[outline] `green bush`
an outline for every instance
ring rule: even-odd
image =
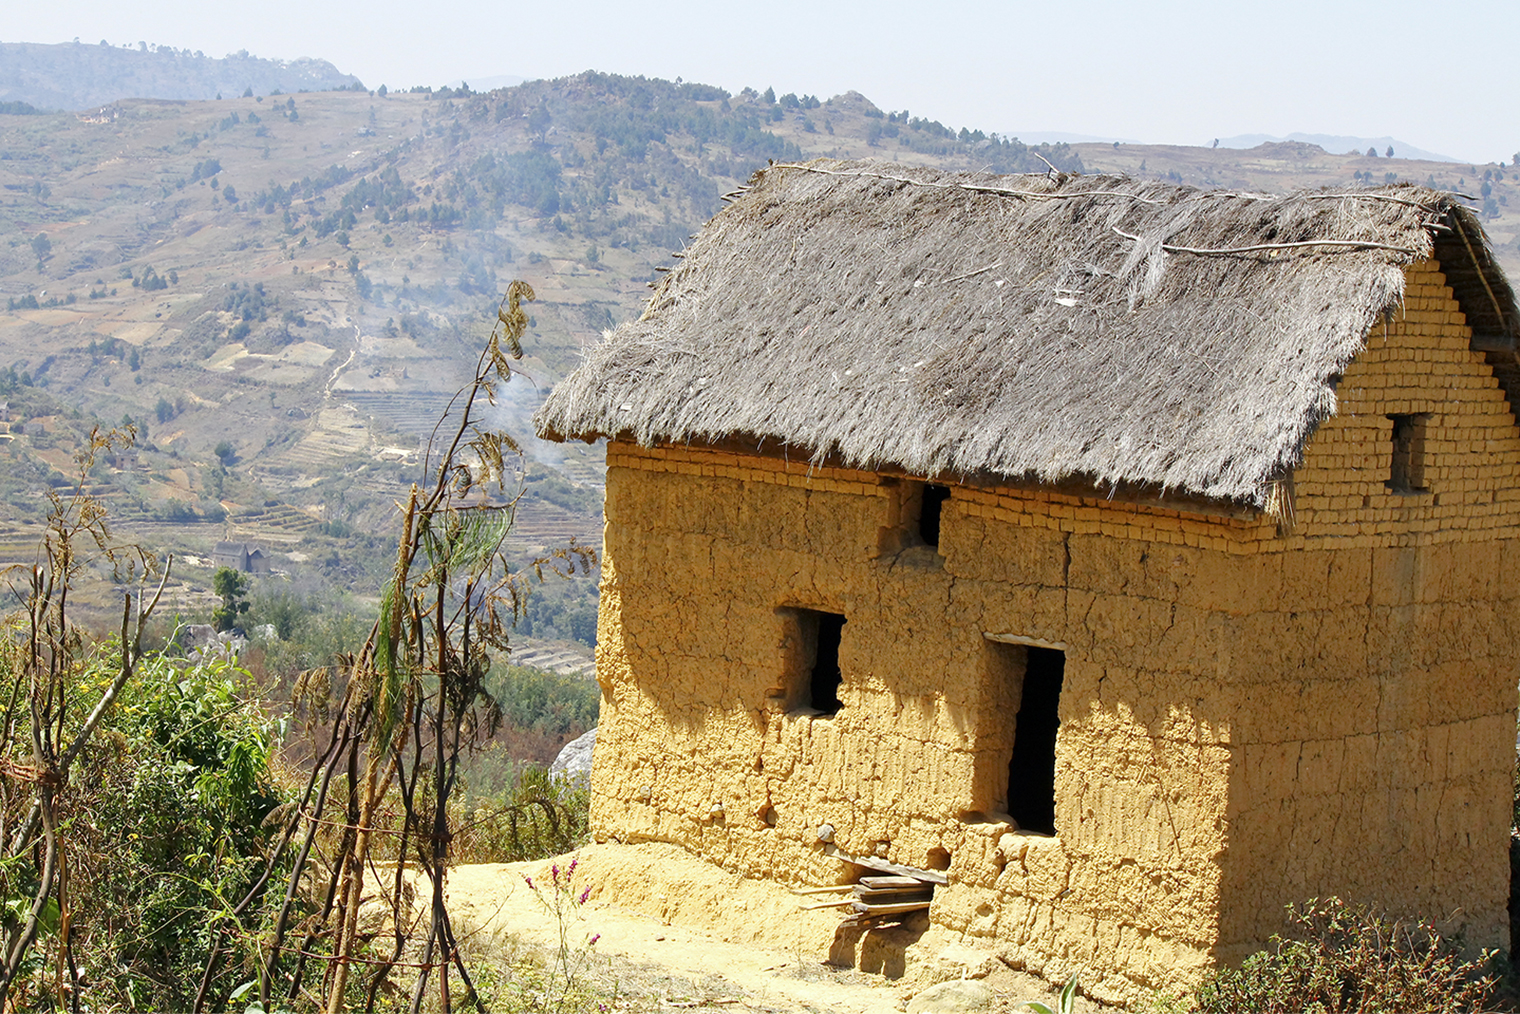
[[[1291,938],[1274,934],[1267,949],[1248,958],[1239,969],[1223,970],[1199,989],[1193,1009],[1200,1014],[1232,1014],[1249,1011],[1261,1014],[1405,1014],[1422,1011],[1460,1012],[1481,1010],[1496,981],[1484,971],[1493,953],[1464,959],[1459,946],[1426,921],[1395,920],[1367,906],[1353,906],[1332,897],[1290,909]]]
[[[240,919],[230,911],[263,871],[273,830],[263,825],[283,796],[269,770],[278,726],[267,717],[244,672],[223,662],[191,667],[156,656],[144,658],[82,760],[63,810],[70,836],[70,885],[67,898],[74,952],[101,1008],[184,1010],[192,1005],[209,952],[223,929],[233,953],[251,953],[259,906]],[[119,662],[119,649],[106,644],[77,680],[82,702],[110,676]],[[225,961],[210,996],[225,997],[246,971],[240,961]],[[16,897],[18,885],[7,884],[6,897]]]
[[[507,790],[486,798],[472,795],[456,796],[450,809],[456,811],[450,824],[457,827],[452,845],[457,863],[512,862],[561,855],[585,843],[588,835],[589,789],[583,784],[549,774],[544,768],[532,766],[522,769]]]

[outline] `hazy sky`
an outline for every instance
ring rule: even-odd
[[[736,91],[744,85],[828,96],[854,88],[885,109],[905,109],[948,124],[1009,133],[1056,130],[1164,143],[1200,144],[1237,134],[1304,132],[1395,137],[1419,147],[1475,161],[1506,160],[1519,150],[1520,1],[1514,0],[1360,0],[1210,0],[1089,0],[1079,5],[1054,2],[793,2],[622,2],[524,3],[513,0],[369,0],[365,2],[154,0],[51,0],[7,5],[0,42],[152,42],[219,56],[241,49],[269,58],[322,57],[373,86],[404,87],[505,74],[550,78],[589,69],[708,82]]]

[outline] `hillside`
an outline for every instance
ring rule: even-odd
[[[42,109],[80,110],[135,96],[174,100],[208,100],[251,93],[314,91],[361,86],[357,78],[340,72],[327,61],[312,59],[280,61],[257,58],[244,51],[221,58],[208,57],[201,53],[139,43],[137,47],[110,46],[103,39],[99,44],[67,43],[60,44],[0,43],[0,102],[23,103]]]
[[[0,218],[10,239],[0,250],[0,389],[13,421],[3,451],[11,465],[0,479],[0,559],[20,560],[32,538],[39,484],[63,482],[72,448],[92,422],[135,422],[145,450],[97,476],[128,532],[202,560],[219,537],[256,539],[275,550],[276,566],[368,591],[381,556],[366,533],[383,531],[396,498],[420,473],[419,445],[468,373],[507,280],[522,276],[537,290],[525,377],[505,391],[494,422],[522,435],[542,394],[604,329],[638,310],[657,267],[764,161],[821,153],[862,156],[889,142],[910,159],[1009,170],[1044,168],[1022,145],[883,114],[858,94],[820,101],[591,74],[493,92],[328,92],[190,102],[127,99],[87,114],[0,115]],[[601,461],[598,448],[534,446],[531,452],[553,468],[530,467],[513,548],[523,553],[576,536],[599,542]],[[564,621],[541,633],[554,638],[587,629],[585,603],[566,602]],[[204,600],[208,574],[191,567],[182,601]],[[1081,166],[1068,148],[1044,152],[1067,169]]]
[[[41,484],[63,482],[74,444],[93,422],[135,422],[145,449],[95,473],[129,532],[203,560],[215,538],[255,539],[274,550],[276,568],[369,592],[383,566],[381,532],[406,484],[421,476],[420,443],[467,374],[507,280],[520,276],[536,289],[524,376],[505,390],[493,422],[526,436],[530,411],[604,329],[638,312],[656,270],[767,158],[875,157],[975,171],[1045,171],[1044,157],[1065,171],[1106,171],[1251,190],[1381,183],[1391,175],[1471,192],[1484,207],[1506,265],[1520,268],[1514,169],[1330,154],[1307,144],[1276,144],[1245,150],[1095,144],[1038,148],[877,108],[863,96],[784,96],[591,73],[496,91],[324,92],[200,101],[125,99],[87,112],[0,116],[0,300],[0,399],[8,399],[11,433],[0,434],[0,560],[22,560],[35,531]],[[523,554],[573,536],[599,542],[601,457],[597,447],[531,444],[514,550]],[[563,619],[541,622],[534,636],[589,636],[585,581],[570,599],[545,595]],[[180,593],[186,607],[204,597],[210,570],[187,567]]]

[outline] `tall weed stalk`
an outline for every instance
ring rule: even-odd
[[[54,1005],[79,1010],[81,977],[72,933],[73,915],[69,890],[69,831],[62,817],[71,792],[70,777],[75,765],[137,669],[142,653],[142,634],[168,579],[170,567],[139,547],[116,543],[108,526],[106,505],[89,492],[89,474],[99,456],[132,445],[135,430],[101,432],[97,427],[75,457],[75,482],[63,492],[49,489],[46,528],[36,561],[18,582],[16,570],[9,572],[10,589],[23,606],[19,642],[7,641],[11,654],[0,735],[0,886],[5,911],[0,936],[0,1009],[10,1009],[18,978],[33,970],[30,958],[41,933],[56,941],[59,961],[53,981]],[[97,560],[105,561],[124,585],[118,651],[109,678],[100,682],[81,678],[90,669],[84,635],[70,619],[69,596],[80,570]],[[145,583],[157,576],[156,590]]]
[[[529,318],[520,304],[534,296],[527,284],[513,281],[497,311],[497,323],[468,385],[459,392],[434,433],[425,467],[432,482],[411,488],[403,509],[394,565],[369,636],[361,649],[337,667],[308,674],[297,691],[326,722],[319,754],[301,801],[288,815],[280,848],[295,848],[284,896],[260,963],[257,992],[262,1007],[314,997],[327,1014],[399,999],[398,971],[415,971],[407,1004],[415,1014],[433,990],[441,1012],[459,1005],[483,1008],[463,959],[445,901],[445,886],[457,832],[461,757],[496,731],[502,711],[485,684],[494,655],[505,658],[511,628],[522,611],[529,576],[542,581],[546,568],[590,569],[593,553],[573,544],[537,561],[524,574],[509,570],[503,551],[521,488],[507,491],[523,455],[510,435],[481,427],[482,401],[494,403],[498,387],[511,379]],[[382,872],[387,882],[390,940],[375,936],[359,919],[365,895]],[[414,917],[408,904],[413,866],[427,895]],[[386,854],[401,858],[386,872],[374,864]],[[399,827],[386,816],[400,810]]]

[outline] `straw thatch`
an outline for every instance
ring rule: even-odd
[[[619,326],[552,394],[535,419],[541,434],[557,439],[617,436],[645,443],[741,440],[846,465],[960,479],[1123,484],[1263,505],[1272,481],[1297,463],[1314,428],[1335,411],[1334,383],[1381,315],[1393,313],[1402,299],[1403,264],[1437,255],[1502,379],[1514,379],[1515,298],[1492,258],[1477,220],[1451,195],[1412,186],[1274,196],[1211,191],[1111,176],[986,176],[878,164],[822,161],[771,167],[700,233],[638,320]]]

